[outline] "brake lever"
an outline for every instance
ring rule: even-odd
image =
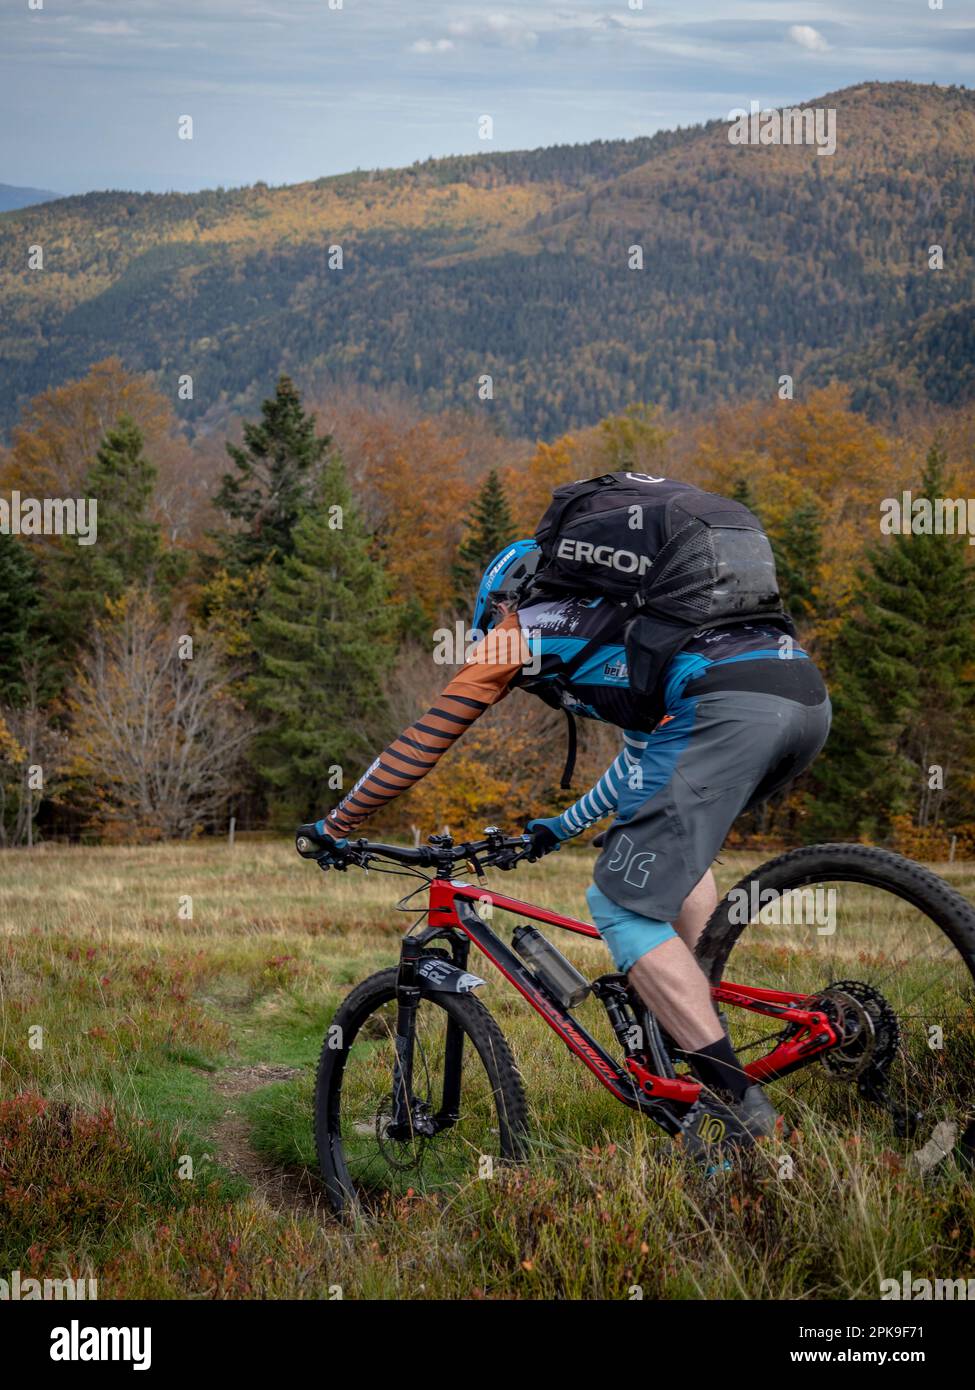
[[[351,864],[355,864],[362,868],[366,868],[373,857],[367,854],[357,855],[353,853],[349,853],[341,859],[334,858],[330,851],[324,851],[315,861],[323,872],[333,869],[344,872]]]
[[[531,855],[529,848],[521,849],[506,849],[499,852],[497,857],[486,861],[491,867],[496,867],[503,871],[513,870],[521,862],[535,862],[537,857]]]

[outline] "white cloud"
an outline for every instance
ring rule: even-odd
[[[426,39],[421,39],[411,43],[409,51],[420,54],[427,54],[450,51],[454,49],[455,45],[451,39],[441,39],[434,41]]]
[[[792,25],[789,30],[789,37],[798,45],[810,51],[819,52],[829,51],[829,45],[821,33],[811,26],[807,25]]]
[[[449,32],[460,38],[496,44],[514,48],[525,48],[534,46],[538,40],[538,34],[524,23],[521,19],[500,13],[492,13],[481,19],[452,21],[448,26]]]

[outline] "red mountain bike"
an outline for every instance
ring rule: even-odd
[[[485,1159],[522,1160],[529,1154],[527,1107],[522,1078],[498,1023],[473,991],[486,983],[467,968],[472,941],[614,1097],[674,1135],[702,1091],[685,1058],[620,973],[588,980],[532,927],[520,926],[508,945],[483,917],[487,908],[598,940],[594,926],[454,878],[459,865],[507,870],[532,856],[528,836],[507,838],[491,827],[481,841],[456,844],[445,834],[416,849],[357,840],[346,845],[339,868],[357,866],[415,875],[428,890],[426,906],[412,907],[413,892],[398,907],[420,914],[402,940],[399,963],[356,985],[336,1013],[320,1055],[315,1100],[315,1144],[329,1199],[338,1214],[389,1191],[440,1186],[474,1177]],[[971,1159],[975,1144],[971,1081],[975,1052],[975,911],[963,896],[928,870],[887,850],[838,843],[798,849],[771,861],[742,879],[718,906],[696,949],[747,1073],[759,1084],[786,1082],[779,1107],[811,1105],[824,1119],[850,1124],[862,1104],[881,1114],[890,1140]],[[600,1002],[623,1055],[616,1060],[570,1011],[590,995]],[[298,852],[327,866],[313,839],[298,835]],[[735,984],[724,977],[733,948]]]

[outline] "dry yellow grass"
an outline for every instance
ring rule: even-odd
[[[332,1012],[352,983],[394,962],[406,918],[392,909],[409,880],[351,871],[326,875],[295,857],[288,842],[246,840],[139,848],[48,848],[0,855],[0,1144],[0,1203],[8,1203],[0,1259],[23,1270],[92,1269],[101,1277],[101,1296],[325,1297],[338,1284],[346,1297],[629,1297],[636,1286],[648,1297],[875,1297],[881,1276],[966,1274],[975,1260],[975,1204],[966,1175],[953,1169],[927,1185],[905,1166],[885,1126],[838,1093],[785,1096],[802,1130],[789,1144],[716,1188],[667,1155],[661,1134],[610,1097],[488,966],[484,1001],[501,1023],[524,1076],[536,1146],[530,1167],[480,1181],[475,1171],[450,1190],[401,1196],[348,1232],[316,1206],[310,1093],[315,1061]],[[492,883],[517,896],[581,916],[593,854],[570,851]],[[783,928],[773,926],[740,964],[759,973],[781,968]],[[602,945],[559,937],[559,944],[590,976],[611,967]],[[578,1015],[607,1045],[614,1045],[598,1005],[589,999]],[[724,889],[757,857],[728,854],[718,871]],[[973,892],[971,865],[945,869],[962,891]],[[46,1097],[47,1110],[27,1123],[24,1099]],[[883,929],[875,913],[864,944],[882,945]],[[864,920],[853,894],[839,912]],[[28,1208],[16,1196],[27,1188],[43,1195]],[[41,1048],[31,1047],[30,1029],[43,1029]],[[782,1180],[782,1158],[792,1159],[793,1176]],[[107,1101],[108,1118],[88,1122]]]

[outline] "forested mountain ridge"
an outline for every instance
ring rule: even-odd
[[[731,145],[725,121],[640,139],[426,161],[403,170],[358,172],[299,185],[177,195],[89,194],[0,216],[0,360],[8,388],[0,405],[0,428],[9,429],[21,400],[114,352],[133,370],[155,372],[162,391],[174,394],[178,374],[194,375],[194,399],[179,406],[191,421],[219,404],[246,407],[279,369],[308,381],[318,375],[405,386],[430,407],[479,404],[509,429],[548,437],[644,398],[680,409],[743,392],[770,394],[782,373],[794,376],[797,392],[836,376],[851,383],[857,403],[874,414],[921,399],[958,404],[975,390],[971,355],[975,277],[975,93],[963,88],[869,83],[802,104],[836,109],[836,154],[800,147]],[[494,400],[477,402],[481,374],[494,378]],[[43,271],[27,268],[30,246],[43,247]],[[943,247],[944,268],[928,265],[932,245]],[[642,249],[643,270],[632,269],[632,246]]]

